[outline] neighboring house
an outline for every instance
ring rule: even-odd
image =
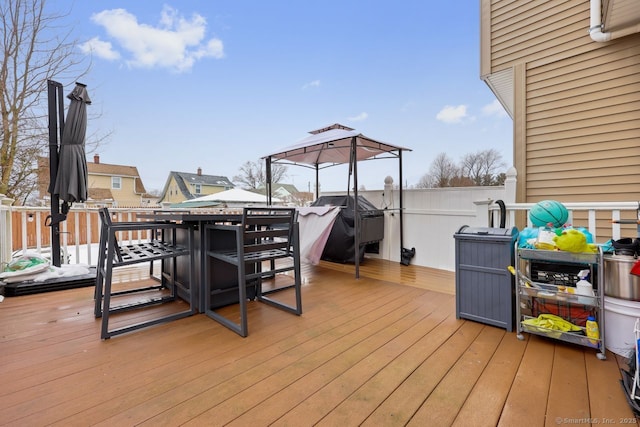
[[[137,167],[101,163],[99,155],[94,155],[94,162],[87,162],[89,203],[94,204],[109,204],[109,199],[114,201],[110,204],[113,206],[127,207],[148,206],[153,197],[148,195],[138,172]]]
[[[285,201],[291,201],[300,191],[292,184],[272,183],[273,192],[273,196],[281,199]]]
[[[599,0],[537,1],[481,0],[481,77],[488,85],[513,119],[514,133],[514,165],[518,173],[517,202],[533,202],[549,198],[568,202],[593,201],[640,201],[640,47],[640,3],[635,0]]]
[[[272,197],[279,199],[285,204],[293,206],[305,206],[311,203],[314,197],[313,193],[299,191],[293,184],[273,183],[272,186]],[[251,191],[255,191],[261,194],[265,194],[266,192],[264,187]]]
[[[104,205],[124,207],[135,207],[155,205],[157,198],[146,193],[144,185],[135,166],[129,166],[101,163],[99,155],[94,155],[94,162],[87,162],[88,182],[88,196],[87,205]],[[38,159],[39,165],[39,190],[41,199],[48,199],[49,165],[48,158],[43,157]]]
[[[222,176],[208,175],[202,175],[202,168],[197,168],[197,174],[171,171],[158,201],[163,204],[170,203],[176,203],[234,188],[234,184],[226,177]]]

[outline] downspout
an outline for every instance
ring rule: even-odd
[[[589,33],[592,39],[597,42],[606,42],[613,39],[640,32],[640,23],[612,32],[602,32],[603,27],[602,20],[602,0],[590,0],[590,22]]]

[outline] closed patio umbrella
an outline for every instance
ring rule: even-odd
[[[64,201],[63,214],[72,203],[87,200],[87,167],[85,151],[85,141],[87,121],[86,105],[91,103],[85,85],[78,82],[72,92],[67,96],[71,101],[64,124],[58,157],[59,158],[56,176],[49,193],[58,195],[60,200]]]

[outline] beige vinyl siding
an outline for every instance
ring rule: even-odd
[[[640,36],[627,37],[606,45],[598,44],[599,48],[584,54],[536,67],[528,65],[526,81],[526,139],[527,201],[535,201],[547,198],[554,198],[565,201],[607,201],[640,200]]]
[[[593,42],[588,34],[589,20],[589,1],[576,0],[562,1],[531,1],[481,0],[482,24],[490,28],[488,37],[483,27],[483,40],[490,39],[489,58],[483,53],[483,70],[487,72],[486,63],[489,59],[491,74],[510,69],[514,70],[514,164],[518,172],[518,200],[533,202],[548,198],[554,198],[565,201],[605,201],[640,200],[640,34],[628,36],[605,43]]]
[[[572,0],[568,1],[495,1],[491,3],[491,66],[492,72],[498,71],[520,62],[528,62],[534,59],[539,62],[552,62],[560,58],[581,53],[594,48],[587,34],[589,22],[589,3],[584,1]]]

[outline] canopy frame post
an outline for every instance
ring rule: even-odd
[[[270,206],[272,205],[272,184],[271,161],[271,157],[267,157],[265,161],[266,163],[265,167],[266,169],[266,180],[265,187],[267,198],[267,205]]]
[[[352,153],[350,163],[350,170],[352,167],[354,178],[354,240],[355,262],[355,278],[359,280],[360,248],[360,222],[358,198],[358,184],[357,161],[357,142],[356,137],[352,137],[351,142],[351,149]]]
[[[318,199],[319,197],[320,192],[319,175],[319,166],[317,162],[315,165],[315,177],[316,181],[315,192],[315,198]]]
[[[403,176],[402,169],[403,171],[402,156],[402,150],[398,150],[399,170],[399,206],[400,210],[399,214],[400,248],[400,259],[402,262],[402,254],[404,246],[403,221],[404,210],[403,209]]]

